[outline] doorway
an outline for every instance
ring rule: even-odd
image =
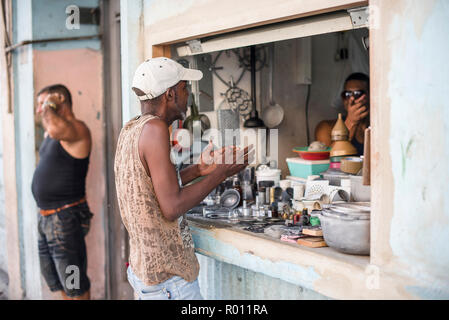
[[[121,220],[116,194],[114,172],[114,160],[118,137],[122,126],[121,90],[120,35],[120,0],[112,0],[108,1],[103,1],[103,34],[104,56],[104,74],[106,129],[106,160],[107,202],[105,220],[106,260],[105,268],[106,288],[106,299],[119,300],[133,299],[133,291],[127,280],[126,265],[129,253],[128,242],[128,234]]]

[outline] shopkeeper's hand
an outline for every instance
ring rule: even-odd
[[[345,123],[349,130],[353,127],[359,125],[360,121],[367,117],[369,113],[367,94],[363,94],[360,98],[356,99],[351,97],[348,105],[347,116]]]

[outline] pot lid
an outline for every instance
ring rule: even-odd
[[[369,220],[371,211],[370,206],[370,202],[352,202],[348,203],[344,203],[334,204],[322,210],[322,214],[325,216],[340,218],[346,220]]]

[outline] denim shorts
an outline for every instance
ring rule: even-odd
[[[41,272],[50,290],[54,292],[64,290],[67,296],[72,297],[80,296],[90,289],[90,282],[87,276],[87,258],[85,241],[85,237],[89,230],[92,215],[86,202],[78,205],[47,216],[38,215],[38,246]]]
[[[198,280],[192,282],[188,282],[179,276],[175,276],[159,284],[151,286],[146,285],[132,272],[131,267],[128,267],[127,272],[129,283],[137,294],[140,300],[203,300],[200,291]]]

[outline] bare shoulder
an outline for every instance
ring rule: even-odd
[[[151,119],[144,124],[139,139],[139,149],[146,150],[155,148],[159,148],[169,144],[169,129],[167,124],[163,120],[157,119]]]
[[[92,141],[91,134],[89,129],[85,123],[79,120],[75,119],[72,123],[74,131],[72,131],[70,140],[66,140],[62,139],[60,141],[63,148],[73,157],[77,158],[82,159],[86,157],[90,154],[92,147]]]
[[[148,137],[159,138],[167,136],[168,138],[168,125],[163,120],[157,119],[151,119],[145,123],[142,129],[141,139],[143,137]]]
[[[86,124],[83,121],[79,120],[75,120],[74,123],[75,129],[80,142],[80,140],[89,141],[90,143],[91,139],[91,134],[90,130]]]

